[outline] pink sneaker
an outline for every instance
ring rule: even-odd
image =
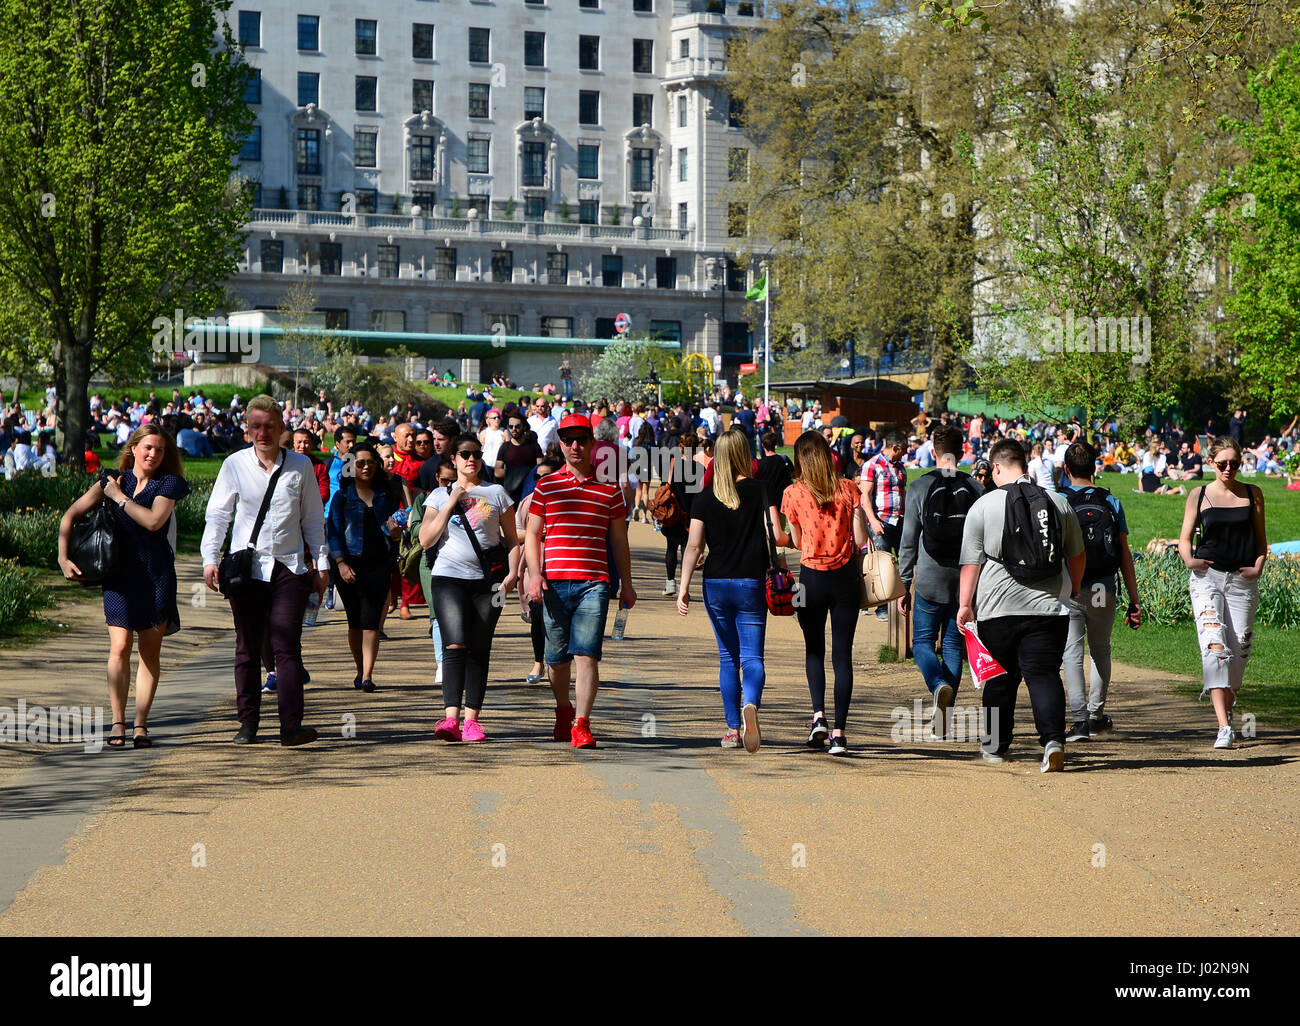
[[[449,717],[442,720],[436,725],[434,733],[435,738],[450,742],[462,740],[462,733],[459,725],[456,719]]]
[[[469,719],[467,718],[464,723],[461,738],[464,742],[482,742],[487,740],[486,735],[476,719]]]

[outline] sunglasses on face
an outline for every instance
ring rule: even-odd
[[[565,437],[561,436],[559,439],[560,444],[565,447],[576,445],[583,445],[587,444],[591,441],[591,437],[586,435],[580,435],[578,436],[571,436]]]
[[[1240,469],[1241,465],[1241,460],[1228,460],[1230,461],[1216,462],[1214,465],[1222,472],[1234,471]]]
[[[367,459],[368,460],[356,460],[354,466],[359,469],[362,468],[373,468],[378,465],[376,461]]]
[[[457,455],[463,459],[481,459],[482,455],[480,450],[472,450],[467,449],[463,450],[458,450]]]

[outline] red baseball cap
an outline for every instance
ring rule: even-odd
[[[580,430],[589,435],[593,434],[592,426],[588,417],[581,414],[567,414],[560,422],[557,429],[557,434],[561,434],[570,430]]]

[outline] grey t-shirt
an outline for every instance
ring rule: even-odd
[[[483,579],[482,566],[463,526],[463,521],[467,518],[483,550],[498,544],[501,538],[500,517],[514,503],[501,485],[487,485],[473,488],[460,501],[460,514],[451,516],[442,537],[434,549],[436,556],[430,573],[435,576],[475,579]],[[448,492],[445,486],[428,493],[425,502],[425,516],[431,518],[448,503]]]
[[[1007,501],[1005,488],[995,488],[983,495],[969,510],[964,529],[960,563],[964,565],[974,564],[982,566],[975,598],[975,612],[977,621],[1012,615],[1064,615],[1068,613],[1062,603],[1070,595],[1070,579],[1064,560],[1059,575],[1033,584],[1022,583],[1008,573],[1002,564],[989,556],[1000,559]],[[1063,554],[1067,559],[1083,552],[1082,531],[1068,499],[1058,493],[1048,492],[1051,501],[1056,505],[1061,522]],[[1018,480],[1029,482],[1026,475]]]

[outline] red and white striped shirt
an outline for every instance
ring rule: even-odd
[[[594,476],[578,482],[568,465],[538,480],[533,492],[530,514],[542,517],[545,531],[543,547],[544,576],[548,579],[609,580],[609,566],[606,546],[610,522],[627,518],[626,506],[619,483],[603,483]]]

